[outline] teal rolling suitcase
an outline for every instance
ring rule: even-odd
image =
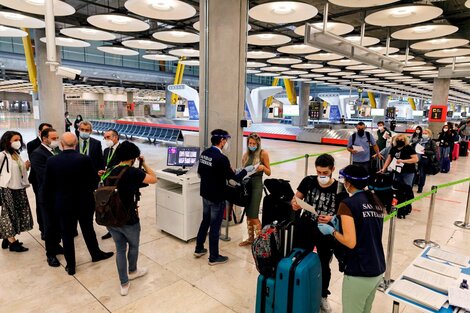
[[[274,304],[274,313],[318,313],[320,310],[322,277],[321,276],[321,266],[319,258],[317,254],[309,251],[305,251],[301,249],[294,249],[289,256],[282,259],[278,265],[276,274]]]

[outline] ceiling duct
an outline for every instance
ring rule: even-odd
[[[467,66],[463,67],[454,68],[450,67],[443,67],[439,68],[438,77],[439,78],[461,78],[470,77],[470,66]]]
[[[352,43],[344,38],[331,33],[326,30],[307,23],[305,30],[305,44],[333,53],[343,56],[351,60],[357,61],[383,69],[395,72],[402,72],[404,67],[403,63],[394,59],[378,53],[365,47]]]

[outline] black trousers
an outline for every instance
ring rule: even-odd
[[[46,256],[51,257],[56,256],[58,251],[57,251],[60,244],[61,239],[60,234],[60,225],[58,215],[48,211],[44,203],[40,199],[37,202],[37,206],[39,209],[41,217],[42,215],[43,227],[43,233],[45,238],[45,242]]]
[[[101,251],[99,248],[95,232],[93,226],[93,210],[72,210],[62,213],[60,217],[60,231],[63,243],[64,254],[68,267],[76,267],[74,241],[74,237],[78,220],[88,251],[93,258],[97,258]]]
[[[32,183],[32,188],[35,195],[36,211],[36,219],[39,226],[39,231],[40,229],[41,234],[44,234],[44,229],[43,214],[41,211],[39,202],[39,192],[38,188],[37,183]]]

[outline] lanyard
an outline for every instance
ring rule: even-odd
[[[106,170],[106,171],[101,177],[101,183],[105,183],[104,182],[109,176],[114,169],[118,167],[121,167],[130,166],[126,164],[119,164],[111,168]]]
[[[110,153],[108,153],[107,161],[106,165],[107,163],[107,167],[108,166],[110,162],[113,157],[116,150],[117,149],[110,148],[112,152]]]
[[[80,153],[83,155],[88,155],[88,152],[89,142],[87,139],[86,141],[82,141],[82,146],[80,148]]]

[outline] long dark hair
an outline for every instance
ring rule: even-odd
[[[415,128],[415,131],[412,136],[414,139],[415,137],[422,138],[423,130],[421,126],[418,126]],[[419,135],[417,132],[416,134],[416,130],[418,130],[419,128],[420,132]]]
[[[6,131],[2,136],[0,140],[0,151],[5,151],[9,153],[10,154],[12,154],[16,152],[11,146],[11,140],[13,136],[17,135],[20,137],[21,147],[18,152],[20,152],[24,146],[24,144],[22,136],[19,132],[13,131]]]
[[[349,165],[340,171],[340,175],[343,175],[344,179],[357,189],[362,190],[366,194],[368,202],[378,211],[383,212],[385,211],[385,207],[379,199],[374,193],[369,190],[363,190],[368,184],[369,180],[369,176],[367,172],[361,167],[356,165]]]

